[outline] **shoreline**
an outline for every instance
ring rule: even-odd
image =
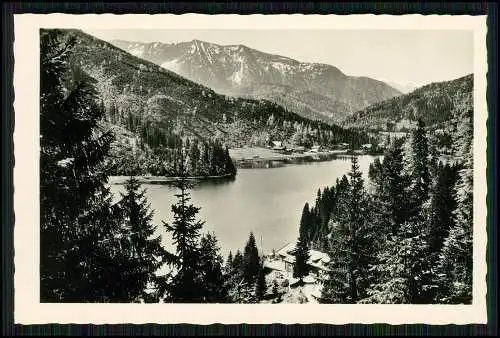
[[[351,152],[346,150],[336,151],[310,153],[300,153],[284,154],[276,153],[270,156],[247,158],[241,158],[233,159],[234,164],[237,169],[259,169],[279,167],[289,164],[301,164],[327,161],[348,156],[353,156],[368,155],[364,152],[360,151]],[[139,175],[130,175],[135,178],[142,184],[168,184],[180,180],[180,176],[171,177],[167,176]],[[191,176],[185,177],[186,180],[195,181],[211,181],[227,179],[233,179],[238,175],[236,174],[217,175],[207,176]],[[131,176],[115,175],[108,176],[108,184],[113,185],[124,185]]]
[[[297,164],[317,162],[327,161],[348,156],[352,156],[371,155],[361,151],[355,151],[353,152],[345,150],[340,151],[334,151],[311,153],[313,152],[302,153],[282,154],[276,153],[265,156],[256,156],[232,159],[236,167],[244,169],[253,168],[269,168],[289,164]]]
[[[162,176],[136,175],[126,176],[119,176],[113,175],[108,177],[108,184],[115,185],[121,185],[125,184],[128,179],[132,176],[136,179],[142,184],[162,184],[174,182],[179,180],[183,177],[178,176],[174,177]],[[237,175],[233,174],[225,174],[227,175],[205,176],[189,176],[184,178],[187,180],[195,181],[198,180],[207,180],[226,179],[233,178]]]

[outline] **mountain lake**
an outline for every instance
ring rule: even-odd
[[[310,206],[314,205],[318,189],[333,185],[336,179],[349,172],[351,165],[350,156],[342,156],[332,160],[299,164],[285,164],[280,166],[267,168],[239,168],[236,177],[230,180],[209,180],[196,182],[190,191],[191,203],[201,208],[197,218],[205,221],[201,233],[215,233],[224,259],[230,251],[243,250],[250,233],[254,232],[259,252],[269,253],[274,249],[278,250],[288,243],[297,240],[301,214],[305,203],[308,202]],[[154,213],[153,220],[167,250],[173,250],[171,240],[162,222],[170,222],[174,219],[170,206],[178,201],[175,195],[179,190],[170,184],[145,184],[141,186],[147,190],[146,196]],[[358,158],[360,169],[367,185],[369,164],[376,158],[369,155],[360,155]],[[124,185],[112,184],[111,189],[115,199],[119,198],[119,193],[124,191]]]

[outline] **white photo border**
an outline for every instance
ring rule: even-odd
[[[488,114],[486,96],[487,79],[486,16],[452,15],[375,15],[371,14],[349,15],[306,15],[302,14],[256,15],[152,14],[14,14],[14,90],[15,94],[14,167],[14,211],[15,215],[14,236],[14,323],[19,324],[45,324],[49,323],[68,324],[142,324],[146,323],[173,324],[183,323],[192,324],[268,324],[272,323],[291,324],[345,324],[349,323],[366,324],[380,323],[393,324],[487,324],[487,318],[487,268],[486,257],[487,237],[486,126]],[[473,207],[474,211],[473,244],[473,300],[471,305],[383,305],[375,304],[357,305],[323,304],[111,304],[39,303],[39,52],[39,28],[73,28],[85,30],[112,29],[241,29],[343,30],[415,30],[470,30],[474,32],[474,164]]]

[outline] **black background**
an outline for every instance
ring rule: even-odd
[[[497,262],[498,255],[497,240],[497,187],[498,98],[498,7],[496,3],[430,3],[408,2],[402,3],[388,2],[360,3],[304,2],[211,2],[131,3],[108,2],[90,3],[76,2],[72,3],[52,2],[47,4],[40,2],[4,2],[2,6],[2,113],[1,117],[2,141],[2,335],[161,335],[165,336],[178,335],[262,335],[266,336],[279,335],[289,336],[302,335],[324,336],[337,335],[373,335],[377,336],[392,335],[497,335],[497,315]],[[487,15],[488,33],[488,124],[488,262],[488,325],[399,325],[377,324],[367,325],[353,324],[336,326],[323,324],[295,325],[270,324],[266,325],[227,325],[217,324],[204,326],[183,324],[169,325],[150,324],[140,325],[121,324],[117,325],[13,325],[14,303],[14,287],[13,282],[14,264],[13,231],[14,223],[13,200],[13,169],[14,163],[12,134],[14,125],[13,58],[13,15],[17,13],[69,13],[73,14],[96,13],[126,14],[131,13],[170,13],[175,14],[192,13],[215,14],[337,14],[341,15],[354,14],[420,14]]]

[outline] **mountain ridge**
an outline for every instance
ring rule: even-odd
[[[416,120],[422,119],[425,124],[434,128],[445,128],[455,117],[457,109],[473,109],[473,74],[468,74],[452,80],[437,82],[433,82],[422,86],[409,93],[391,99],[376,103],[347,117],[342,123],[343,127],[371,130],[386,131],[411,128]]]
[[[348,76],[335,66],[324,63],[302,62],[285,56],[263,52],[244,45],[220,45],[195,39],[187,42],[172,43],[152,42],[145,43],[114,40],[110,42],[117,47],[177,73],[191,80],[211,88],[217,92],[225,95],[250,97],[258,99],[267,99],[275,102],[276,91],[281,90],[272,86],[289,86],[293,88],[293,95],[283,94],[279,104],[305,117],[310,118],[315,115],[327,123],[337,122],[346,116],[370,104],[402,94],[398,90],[381,81],[364,76]],[[315,100],[310,100],[307,93],[312,92],[323,97],[321,101],[330,101],[329,108],[316,104]],[[299,101],[305,102],[309,110],[303,108]],[[267,91],[261,90],[260,85],[266,85]]]

